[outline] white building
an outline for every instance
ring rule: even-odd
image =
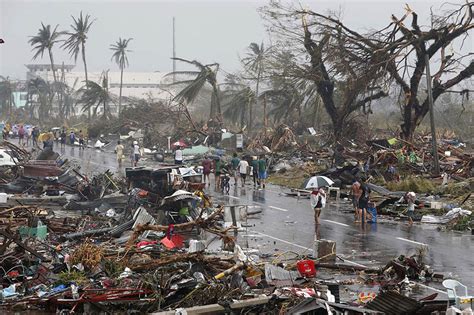
[[[150,97],[155,100],[169,101],[172,97],[170,93],[166,91],[165,85],[163,84],[165,73],[157,72],[130,72],[124,71],[123,75],[122,96],[122,103],[125,107],[129,103],[127,98],[142,98],[147,99]],[[64,81],[67,85],[75,90],[80,89],[85,83],[85,72],[71,71],[75,65],[55,65],[56,76],[59,81],[62,81],[64,76]],[[50,64],[30,64],[25,66],[28,68],[27,76],[27,80],[39,77],[52,83],[54,79]],[[116,96],[116,104],[111,104],[111,110],[113,114],[118,114],[118,98],[120,90],[120,72],[115,72],[107,71],[109,92]],[[104,72],[88,72],[88,80],[93,81],[102,85],[102,79],[105,74]]]

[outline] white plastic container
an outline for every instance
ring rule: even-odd
[[[0,193],[0,204],[4,204],[7,203],[8,197],[9,196],[5,193]]]

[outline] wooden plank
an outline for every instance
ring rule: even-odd
[[[197,306],[187,308],[183,311],[186,311],[188,315],[208,314],[212,313],[225,311],[224,307],[218,304],[209,304],[211,305]],[[240,300],[234,303],[230,304],[230,309],[236,310],[244,308],[253,306],[266,304],[272,298],[268,296],[260,297],[245,300]],[[173,310],[174,311],[167,311],[151,313],[153,315],[174,315],[177,313]]]

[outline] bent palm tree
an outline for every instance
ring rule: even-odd
[[[240,121],[240,128],[243,129],[246,124],[246,119],[251,105],[255,100],[255,94],[250,87],[241,85],[240,84],[236,90],[235,88],[223,91],[223,105],[224,109],[223,116],[228,119],[234,122]]]
[[[87,34],[94,21],[89,21],[91,15],[87,14],[84,18],[81,10],[79,18],[76,19],[74,16],[72,16],[73,24],[71,24],[72,32],[65,32],[69,37],[65,41],[62,47],[68,50],[68,52],[74,59],[76,63],[80,51],[82,56],[82,60],[84,65],[85,79],[87,83],[88,79],[88,75],[86,59],[85,50],[85,45],[87,38]],[[90,111],[89,116],[90,118]]]
[[[31,79],[27,82],[28,100],[28,107],[30,111],[30,117],[34,117],[37,112],[38,118],[41,123],[45,117],[49,116],[52,109],[52,104],[51,99],[52,90],[50,85],[46,81],[39,77]]]
[[[120,118],[121,110],[122,93],[123,77],[123,72],[124,68],[128,66],[128,59],[126,53],[131,51],[127,50],[128,44],[132,39],[132,38],[127,39],[123,39],[119,38],[119,40],[114,44],[110,45],[110,49],[114,52],[112,56],[112,60],[113,58],[117,64],[118,64],[121,71],[120,80],[119,103],[119,110],[118,114]]]
[[[102,86],[92,81],[87,81],[85,86],[78,91],[81,95],[79,102],[83,103],[83,112],[89,111],[93,110],[93,116],[97,116],[97,113],[100,107],[103,106],[103,118],[107,119],[111,117],[109,102],[111,101],[111,97],[107,89],[107,79],[105,75],[102,80]]]
[[[57,31],[58,25],[52,31],[50,25],[45,26],[42,22],[41,24],[42,27],[38,30],[38,34],[36,36],[32,36],[29,41],[30,44],[36,52],[34,56],[33,55],[33,60],[36,60],[39,56],[43,57],[45,51],[48,52],[51,65],[51,69],[53,73],[53,77],[55,82],[57,82],[56,72],[55,72],[53,55],[52,50],[53,46],[60,41],[59,37],[63,34]]]
[[[221,110],[220,99],[216,76],[219,69],[219,64],[216,63],[203,65],[202,63],[194,60],[192,61],[180,58],[173,58],[173,59],[190,64],[198,68],[200,71],[177,71],[169,73],[165,76],[185,75],[188,76],[194,76],[195,79],[178,81],[171,84],[172,85],[186,85],[172,100],[183,101],[189,104],[193,102],[206,83],[210,84],[213,90],[212,97],[215,101],[211,101],[210,112],[210,118],[217,116],[220,120],[221,116]]]

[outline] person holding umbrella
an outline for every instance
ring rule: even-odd
[[[311,207],[314,209],[315,224],[318,225],[320,224],[320,217],[321,209],[325,206],[326,198],[326,194],[323,189],[324,188],[320,188],[314,187],[311,193],[310,198]]]

